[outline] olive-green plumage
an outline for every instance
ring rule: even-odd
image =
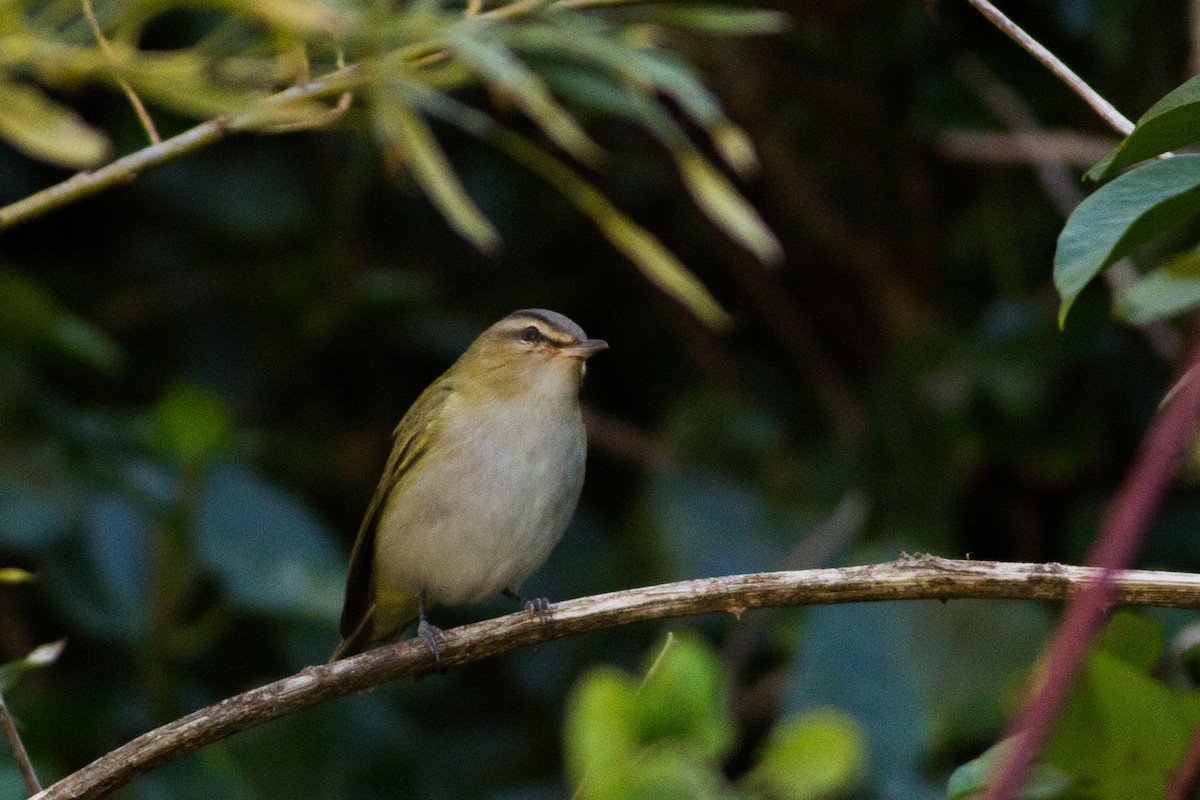
[[[343,639],[331,658],[341,658],[395,639],[422,613],[419,633],[437,656],[437,630],[425,621],[419,598],[427,605],[471,603],[502,592],[512,594],[543,563],[562,534],[574,510],[583,481],[586,444],[577,396],[588,358],[608,345],[587,337],[578,325],[556,312],[532,309],[514,312],[483,332],[451,367],[419,396],[395,429],[392,452],[360,528],[350,560],[340,631]]]

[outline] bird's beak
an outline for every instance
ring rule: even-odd
[[[596,339],[585,339],[585,340],[560,348],[559,353],[565,356],[586,359],[599,352],[608,348],[608,344],[604,340]]]

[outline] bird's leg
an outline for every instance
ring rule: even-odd
[[[426,616],[426,592],[422,589],[418,594],[419,620],[417,630],[418,635],[426,645],[433,655],[437,666],[441,666],[440,652],[438,640],[446,641],[442,630],[429,622]]]
[[[537,616],[543,625],[548,625],[550,622],[550,616],[551,604],[548,598],[541,597],[530,600],[526,600],[515,592],[509,589],[504,589],[501,594],[508,598],[524,605],[526,611]]]

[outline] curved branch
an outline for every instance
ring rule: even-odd
[[[986,598],[991,599],[1061,600],[1099,579],[1103,570],[1062,565],[950,560],[934,556],[903,556],[895,562],[842,568],[750,574],[699,579],[614,592],[555,603],[548,626],[522,612],[446,630],[441,655],[443,667],[459,666],[523,647],[582,633],[644,621],[720,612],[739,615],[748,609],[889,600]],[[435,671],[432,655],[419,640],[407,640],[331,664],[307,667],[299,673],[222,701],[143,734],[35,795],[33,800],[93,798],[124,785],[141,774],[230,735],[311,706],[403,677],[427,675]],[[1131,570],[1119,573],[1112,586],[1114,601],[1127,604],[1200,609],[1200,575]]]

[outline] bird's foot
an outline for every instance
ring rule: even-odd
[[[524,601],[524,606],[527,612],[537,616],[543,625],[550,625],[551,602],[546,597],[540,597]]]
[[[425,619],[420,619],[417,629],[418,635],[433,655],[436,664],[440,669],[441,663],[439,641],[445,642],[446,638],[442,630]]]

